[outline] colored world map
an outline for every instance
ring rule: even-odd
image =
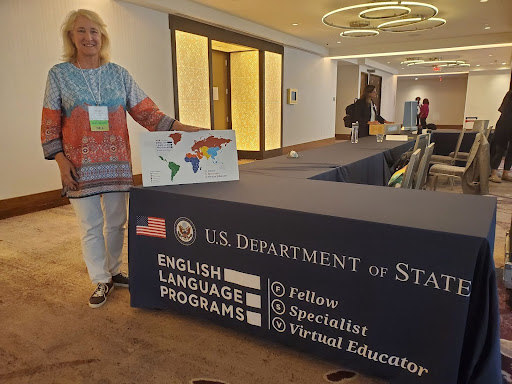
[[[201,168],[201,161],[210,161],[217,163],[219,154],[226,145],[232,141],[231,139],[216,137],[210,135],[207,138],[196,141],[194,143],[187,152],[183,162],[190,163],[194,174]],[[175,162],[167,160],[163,156],[159,156],[160,160],[166,162],[171,174],[171,181],[174,181],[174,178],[180,170],[181,166]],[[178,132],[174,132],[169,135],[169,137],[172,141],[172,145],[176,146],[182,140],[182,134]]]

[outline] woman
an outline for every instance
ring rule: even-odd
[[[510,145],[512,142],[512,91],[509,90],[505,96],[499,110],[502,114],[497,122],[494,134],[494,142],[492,147],[493,149],[491,155],[491,175],[489,180],[496,183],[501,183],[502,179],[508,181],[512,181],[512,175],[510,175],[510,171],[512,164],[512,145]],[[497,170],[505,153],[507,152],[507,146],[510,153],[506,155],[502,178],[499,177]]]
[[[420,108],[420,128],[418,132],[418,134],[422,134],[422,129],[426,129],[426,124],[427,126],[426,120],[428,116],[429,112],[429,101],[427,98],[423,99],[423,103]]]
[[[355,102],[355,114],[354,120],[358,121],[359,125],[359,137],[369,136],[369,124],[377,122],[382,124],[386,122],[377,112],[376,105],[375,107],[374,101],[377,97],[377,93],[374,85],[366,85],[363,91],[361,98]]]
[[[69,13],[61,28],[64,47],[64,62],[56,65],[49,70],[42,115],[41,136],[45,159],[55,159],[59,167],[64,191],[69,198],[79,222],[83,255],[91,281],[97,286],[89,300],[89,307],[96,308],[104,304],[114,285],[128,287],[129,278],[120,271],[127,210],[128,191],[132,185],[132,169],[126,111],[140,124],[150,131],[174,130],[187,131],[196,131],[200,128],[184,125],[163,113],[139,87],[127,71],[119,65],[109,62],[110,41],[105,24],[97,13],[81,9]]]

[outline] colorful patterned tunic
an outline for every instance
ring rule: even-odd
[[[140,124],[150,131],[161,131],[170,130],[175,120],[161,112],[151,99],[140,89],[127,70],[116,64],[108,63],[98,68],[81,70],[68,62],[56,65],[49,71],[42,114],[41,137],[45,159],[54,159],[57,153],[62,152],[75,165],[78,175],[78,190],[68,192],[68,197],[73,198],[85,197],[102,193],[128,191],[133,184],[129,138],[126,116],[126,110]],[[89,120],[88,107],[96,105],[95,98],[100,101],[99,105],[108,107],[109,130],[105,132],[91,131]]]

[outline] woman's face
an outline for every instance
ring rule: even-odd
[[[377,92],[375,88],[370,94],[369,93],[371,99],[374,101],[377,99]]]
[[[70,33],[71,39],[77,49],[77,55],[78,59],[87,57],[90,58],[95,56],[99,57],[101,46],[101,33],[98,25],[84,16],[78,16]]]

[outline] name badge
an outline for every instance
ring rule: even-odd
[[[100,131],[102,132],[109,131],[108,116],[108,110],[106,106],[88,106],[89,119],[90,123],[91,131]]]

